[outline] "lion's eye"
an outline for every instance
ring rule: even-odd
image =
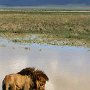
[[[41,87],[43,84],[40,84]]]

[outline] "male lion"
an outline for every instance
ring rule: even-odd
[[[35,90],[45,90],[45,86],[46,82],[47,81],[50,79],[48,77],[43,71],[39,70],[35,70],[35,68],[29,68],[31,67],[23,69],[19,72],[17,73],[23,75],[27,75],[27,76],[31,74],[31,72],[30,72],[31,70],[33,75],[31,76],[33,76],[33,80],[35,83],[34,82]]]
[[[2,89],[5,90],[45,90],[45,87],[46,81],[50,80],[49,79],[45,73],[43,71],[39,70],[35,70],[35,68],[29,68],[31,67],[23,69],[21,71],[15,74],[12,74],[6,75],[3,81],[2,85]]]
[[[30,89],[34,87],[34,84],[32,80],[29,76],[17,74],[8,74],[10,75],[6,75],[3,81],[2,86],[2,90],[32,90]]]

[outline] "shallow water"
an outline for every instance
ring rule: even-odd
[[[11,73],[15,73],[26,67],[35,67],[42,70],[48,75],[50,80],[46,84],[46,90],[90,90],[90,54],[90,48],[78,47],[60,46],[46,45],[33,43],[31,44],[26,44],[14,43],[5,39],[1,38],[0,39],[0,75],[0,87],[2,82],[2,81],[5,75]]]

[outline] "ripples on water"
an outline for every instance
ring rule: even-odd
[[[20,44],[11,42],[5,39],[2,39],[1,37],[0,42],[0,77],[0,86],[2,81],[2,80],[6,74],[12,73],[16,73],[17,72],[23,68],[28,67],[33,67],[33,66],[42,70],[48,75],[50,80],[46,85],[46,90],[90,90],[90,48],[78,47],[60,46],[47,45],[33,44]]]

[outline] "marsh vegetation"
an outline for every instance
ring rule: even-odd
[[[47,43],[51,44],[64,45],[73,45],[78,46],[78,45],[82,46],[82,45],[86,46],[90,46],[90,12],[45,12],[39,11],[35,12],[31,11],[32,12],[18,11],[0,11],[0,36],[3,37],[11,38],[13,42],[32,42],[30,39],[26,39],[25,39],[26,34],[30,37],[30,36],[32,33],[35,37],[36,33],[41,39],[36,40],[36,38],[32,39],[34,40],[33,42],[37,41],[38,42],[40,43],[41,41]],[[22,37],[19,37],[20,36]]]

